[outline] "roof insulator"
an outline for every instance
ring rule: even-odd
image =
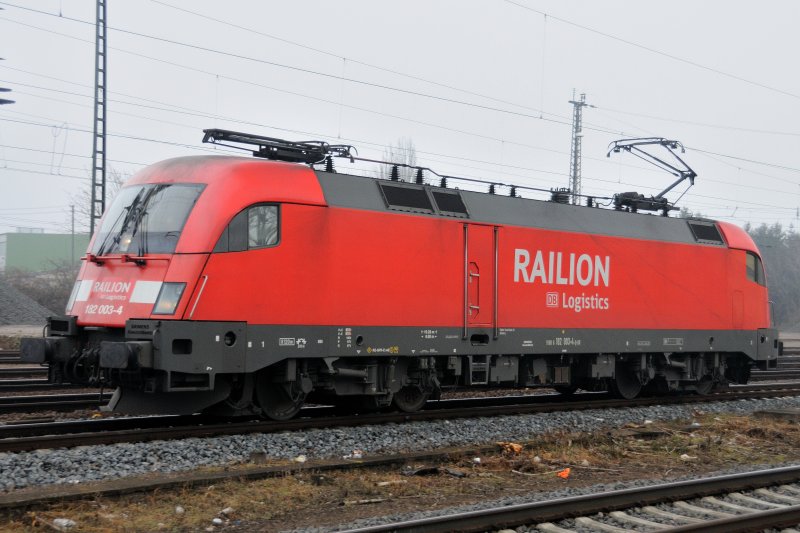
[[[399,169],[397,165],[393,165],[391,171],[391,180],[394,181],[399,181]]]
[[[495,184],[493,183],[491,183],[489,189],[489,194],[494,195],[495,193]]]
[[[517,197],[517,188],[516,186],[512,186],[510,190],[510,194],[508,194],[512,197]]]
[[[416,176],[416,180],[415,180],[417,184],[424,184],[423,175],[423,171],[420,167],[417,171]]]
[[[446,177],[442,177],[440,181],[440,187],[443,188],[447,188],[447,179]]]
[[[336,172],[334,164],[334,162],[331,156],[327,156],[326,158],[326,162],[325,171],[329,173],[334,173]]]

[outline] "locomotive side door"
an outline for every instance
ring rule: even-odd
[[[497,262],[498,228],[493,226],[470,224],[464,224],[464,319],[463,338],[468,338],[470,334],[469,328],[493,328],[493,335],[496,339],[497,315]]]

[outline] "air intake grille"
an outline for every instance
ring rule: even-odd
[[[714,223],[693,222],[689,222],[689,226],[695,238],[698,242],[718,244],[725,244],[720,234],[718,229]]]
[[[427,192],[422,187],[390,185],[383,183],[379,183],[381,190],[388,207],[395,209],[418,211],[430,213],[434,213],[434,210]]]
[[[468,214],[466,207],[461,198],[459,192],[451,193],[436,191],[431,191],[439,211],[449,213],[464,215]]]

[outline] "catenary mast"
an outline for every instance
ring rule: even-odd
[[[90,218],[90,234],[94,234],[95,225],[102,215],[105,209],[106,191],[106,77],[107,70],[106,21],[106,0],[97,0],[96,11],[96,34],[95,79],[94,112],[92,184]]]
[[[570,168],[570,187],[572,195],[572,203],[576,205],[580,203],[581,189],[581,155],[582,133],[582,108],[588,106],[585,93],[581,93],[579,101],[576,97],[573,89],[573,99],[568,102],[574,105],[573,115],[571,151]]]

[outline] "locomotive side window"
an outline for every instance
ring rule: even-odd
[[[746,273],[749,280],[765,286],[766,284],[765,274],[763,268],[762,260],[755,254],[751,252],[747,252],[746,259]]]
[[[248,249],[258,248],[276,245],[278,241],[278,207],[273,205],[251,207],[248,211]]]
[[[242,251],[273,246],[279,244],[279,207],[275,205],[256,205],[245,209],[236,215],[222,233],[214,249],[214,253]]]

